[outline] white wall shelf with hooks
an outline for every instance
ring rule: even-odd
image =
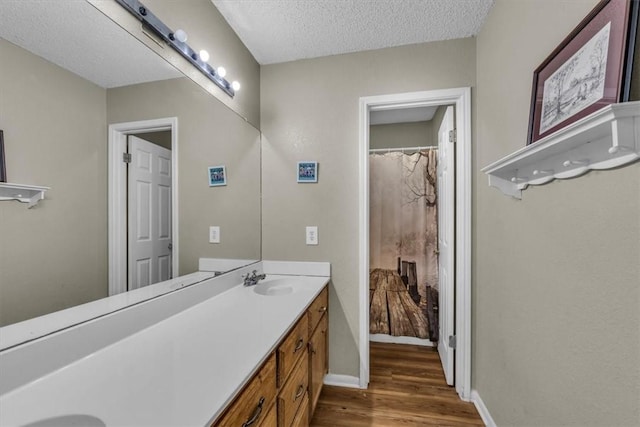
[[[640,157],[640,101],[635,101],[610,105],[589,115],[562,129],[491,164],[482,169],[489,177],[489,185],[499,189],[505,194],[521,200],[521,192],[531,185],[542,185],[557,179],[565,179],[577,177],[586,173],[590,170],[605,170],[636,162]]]
[[[47,187],[8,183],[0,183],[0,201],[11,200],[15,200],[24,203],[28,203],[28,208],[34,207],[39,201],[44,199],[45,192],[51,188]]]

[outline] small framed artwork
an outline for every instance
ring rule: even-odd
[[[528,138],[529,145],[545,137],[612,103],[628,101],[631,87],[631,77],[633,70],[634,49],[640,48],[635,43],[638,30],[639,2],[630,0],[602,0],[534,72]]]
[[[4,131],[0,130],[0,182],[6,182],[7,179],[6,174],[6,165],[5,161],[4,144],[3,132]]]
[[[297,183],[318,183],[318,163],[314,161],[305,161],[297,163]]]
[[[223,186],[227,185],[227,180],[226,169],[224,165],[214,166],[208,167],[209,187],[219,186]]]

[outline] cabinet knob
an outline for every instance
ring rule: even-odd
[[[323,307],[320,307],[318,311],[323,313],[327,311],[327,307],[325,306],[321,306]]]
[[[304,343],[304,338],[299,338],[299,339],[296,344],[296,346],[294,350],[294,354],[295,353],[303,347]]]
[[[294,396],[294,401],[295,401],[299,398],[304,394],[304,385],[302,384],[300,384],[296,393],[295,398]]]

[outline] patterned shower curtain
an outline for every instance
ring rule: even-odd
[[[370,155],[370,263],[371,269],[370,284],[371,292],[370,333],[437,339],[437,290],[438,286],[437,225],[437,150],[431,149],[408,154],[397,152]]]

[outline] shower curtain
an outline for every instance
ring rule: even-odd
[[[408,154],[397,152],[370,155],[370,333],[375,334],[385,334],[397,336],[409,336],[437,340],[437,290],[438,286],[437,225],[437,149],[430,149]]]

